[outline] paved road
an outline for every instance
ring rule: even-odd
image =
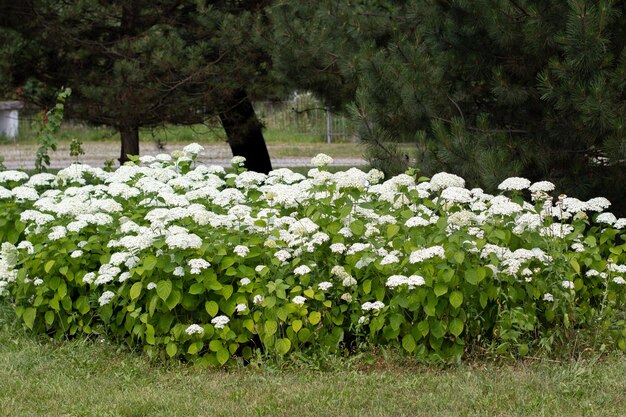
[[[5,144],[0,146],[0,155],[4,157],[4,165],[10,169],[33,169],[37,144]],[[103,167],[107,160],[113,160],[116,165],[119,154],[119,143],[88,142],[84,144],[85,154],[79,160],[92,166]],[[232,156],[229,146],[220,144],[205,145],[206,152],[200,159],[203,163],[229,166]],[[69,145],[64,143],[59,146],[56,152],[51,152],[51,168],[64,168],[74,161],[69,157]],[[272,158],[272,165],[276,168],[284,167],[311,166],[310,157],[292,156]],[[355,157],[344,157],[334,158],[333,166],[358,166],[368,164],[359,154],[361,149],[355,148]],[[165,145],[164,150],[158,150],[156,146],[146,145],[141,150],[141,155],[155,155],[159,153],[166,153],[183,148],[183,144]],[[284,145],[267,145],[271,156],[273,149],[284,147]],[[320,145],[319,152],[324,152],[324,147]]]

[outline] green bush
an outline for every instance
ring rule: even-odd
[[[410,172],[383,181],[380,171],[363,172],[356,169],[330,174],[326,169],[333,159],[321,154],[311,162],[317,166],[304,176],[282,168],[267,175],[244,171],[235,157],[232,170],[195,163],[201,147],[195,144],[173,154],[139,158],[111,173],[76,163],[55,175],[39,174],[28,179],[11,170],[0,174],[0,209],[8,214],[3,230],[9,241],[3,244],[0,265],[0,289],[29,329],[62,338],[77,335],[104,335],[131,346],[141,347],[152,357],[177,357],[207,365],[221,365],[260,354],[276,358],[294,352],[330,351],[343,354],[365,346],[392,346],[428,361],[456,361],[468,350],[478,348],[501,354],[560,354],[607,347],[626,349],[624,313],[626,261],[626,221],[604,211],[611,204],[603,197],[584,202],[562,195],[553,204],[551,183],[509,178],[499,185],[505,195],[491,196],[479,189],[467,190],[461,178],[445,173],[418,179]]]

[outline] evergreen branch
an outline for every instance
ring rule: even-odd
[[[451,98],[449,94],[446,94],[447,98],[452,102],[457,109],[462,119],[464,124],[465,124],[465,118],[463,113],[459,105]]]
[[[477,127],[469,126],[465,126],[466,129],[473,131],[484,133],[511,133],[526,134],[530,132],[528,130],[518,129],[482,129]],[[447,123],[452,124],[452,120],[435,116],[433,118]]]
[[[528,17],[531,15],[522,7],[514,0],[509,0],[509,1],[517,10],[521,12],[527,17]]]

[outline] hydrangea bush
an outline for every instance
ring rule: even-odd
[[[0,292],[28,328],[60,338],[76,335],[104,335],[143,349],[152,357],[177,357],[208,365],[222,365],[260,353],[272,356],[314,350],[345,352],[362,346],[392,346],[429,361],[457,360],[471,347],[522,355],[574,344],[595,343],[626,349],[624,306],[626,290],[625,221],[605,211],[611,204],[603,197],[584,202],[564,195],[553,199],[554,185],[548,182],[532,183],[524,178],[509,178],[500,185],[501,195],[489,195],[478,189],[466,189],[464,179],[444,172],[429,178],[416,178],[413,171],[385,180],[380,171],[351,169],[333,174],[326,170],[333,158],[320,154],[306,176],[281,168],[267,175],[244,171],[238,158],[230,170],[195,162],[202,148],[197,143],[171,155],[143,156],[111,173],[76,163],[54,175],[0,172],[1,237],[5,240],[0,257]]]

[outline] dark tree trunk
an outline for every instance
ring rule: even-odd
[[[119,159],[120,164],[122,165],[129,160],[128,155],[139,155],[139,130],[137,126],[121,126],[119,128],[121,139],[121,155]]]
[[[242,156],[246,158],[245,166],[248,170],[268,174],[272,169],[270,158],[263,136],[261,123],[257,118],[252,104],[245,91],[242,89],[234,92],[230,101],[226,103],[228,109],[219,115],[229,143],[233,156]]]

